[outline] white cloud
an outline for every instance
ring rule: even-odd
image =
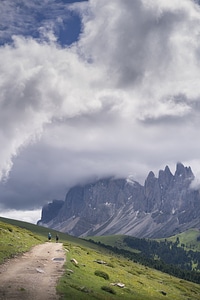
[[[55,119],[70,118],[74,116],[99,109],[100,103],[98,99],[93,98],[89,86],[93,79],[87,78],[96,76],[94,70],[90,71],[71,49],[67,50],[57,48],[55,44],[40,44],[32,39],[26,39],[19,37],[15,37],[14,41],[14,45],[0,48],[0,59],[2,75],[0,82],[1,91],[0,96],[1,120],[0,118],[1,130],[0,140],[3,147],[1,154],[0,164],[1,176],[9,171],[9,167],[12,163],[12,156],[17,154],[18,149],[42,133],[44,125],[50,123]]]
[[[2,45],[0,49],[0,142],[3,146],[0,150],[0,178],[11,170],[8,181],[1,186],[1,197],[4,207],[33,207],[33,203],[39,206],[57,196],[64,197],[67,187],[92,177],[110,175],[123,176],[133,173],[136,179],[144,180],[149,170],[155,171],[168,165],[173,166],[178,161],[186,162],[192,166],[199,164],[200,143],[198,141],[200,88],[198,82],[200,71],[199,57],[200,51],[200,8],[194,1],[188,0],[177,1],[173,0],[163,1],[159,0],[149,1],[145,0],[125,1],[92,0],[81,5],[70,6],[81,14],[83,25],[83,32],[79,40],[72,47],[63,47],[58,44],[51,18],[42,31],[48,39],[37,39],[15,35],[13,44]],[[16,17],[11,6],[9,6],[9,16]]]
[[[30,210],[24,211],[16,210],[12,209],[14,210],[5,210],[5,211],[0,213],[0,216],[3,217],[18,220],[27,222],[31,223],[36,224],[39,219],[40,219],[41,215],[41,211],[39,210]]]
[[[162,1],[151,1],[151,6],[145,1],[138,0],[136,1],[103,1],[99,2],[95,1],[90,1],[90,5],[91,13],[83,16],[85,21],[85,28],[84,33],[80,42],[84,54],[94,61],[97,65],[105,67],[109,75],[111,86],[134,90],[136,96],[147,105],[146,101],[159,101],[168,96],[179,95],[180,93],[185,94],[192,98],[198,95],[196,88],[198,87],[197,76],[199,72],[197,49],[199,49],[199,41],[198,43],[200,17],[199,12],[199,7],[191,1],[183,1],[177,5],[177,1],[167,1],[168,5]]]

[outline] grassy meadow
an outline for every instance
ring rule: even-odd
[[[200,285],[180,279],[133,262],[90,242],[61,233],[59,233],[60,239],[66,252],[65,272],[58,282],[57,289],[61,299],[82,300],[96,299],[103,300],[119,299],[148,300],[170,299],[177,300],[200,300]],[[1,238],[0,243],[0,261],[1,263],[7,258],[29,250],[34,245],[47,241],[47,237],[49,229],[24,222],[0,218],[0,232]],[[114,245],[116,237],[107,237]],[[117,236],[118,246],[121,242],[121,236]],[[53,237],[53,242],[56,231],[50,230]]]
[[[184,232],[171,237],[167,238],[168,241],[176,242],[177,238],[179,239],[179,245],[184,245],[184,249],[187,250],[193,250],[200,251],[200,241],[197,240],[197,239],[200,235],[200,231],[197,229],[190,229]]]
[[[30,231],[23,229],[20,228],[4,222],[0,221],[0,263],[1,263],[6,259],[27,251],[33,246],[42,242],[44,242],[43,241],[40,236],[35,235],[35,234]]]
[[[182,247],[186,250],[200,251],[200,243],[197,239],[200,235],[200,231],[197,229],[190,229],[186,231],[168,238],[158,239],[156,240],[159,241],[163,241],[165,240],[170,241],[174,243],[177,241],[177,237],[179,240],[179,246],[184,246]],[[109,245],[113,247],[116,247],[120,249],[124,249],[130,251],[137,252],[137,250],[129,247],[124,242],[124,235],[115,235],[111,236],[94,236],[85,238],[88,240],[91,239],[96,242],[101,242],[102,244]]]
[[[65,274],[61,279],[58,285],[58,291],[62,294],[61,299],[103,299],[116,299],[155,300],[159,299],[188,300],[195,300],[200,299],[200,286],[196,284],[179,279],[133,262],[109,252],[102,252],[101,249],[97,250],[87,248],[77,244],[65,243],[64,245],[67,255],[66,269]],[[118,283],[124,284],[123,288],[116,285]],[[77,265],[73,263],[74,258],[78,263]],[[102,276],[94,275],[96,274],[103,274]],[[106,280],[104,274],[108,275]]]

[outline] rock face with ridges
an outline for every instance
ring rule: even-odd
[[[60,200],[52,200],[54,201],[50,203],[45,205],[42,210],[42,214],[41,218],[42,222],[47,223],[57,216],[57,212],[61,209],[64,203],[64,201]]]
[[[53,202],[45,206],[42,211],[42,217],[38,224],[59,230],[80,237],[91,235],[125,234],[140,237],[146,237],[157,238],[166,237],[183,231],[189,228],[195,227],[200,228],[200,192],[190,188],[191,182],[195,179],[190,167],[186,167],[182,164],[178,162],[174,176],[167,165],[164,170],[159,170],[158,179],[152,171],[149,173],[145,181],[144,186],[135,181],[127,179],[114,179],[110,178],[99,180],[96,182],[82,186],[78,186],[71,188],[67,194],[64,202]]]

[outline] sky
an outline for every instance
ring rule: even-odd
[[[13,218],[36,222],[40,217],[42,206],[54,199],[65,199],[66,193],[70,187],[107,176],[122,177],[130,176],[142,184],[151,170],[156,174],[168,164],[173,174],[177,161],[191,167],[196,177],[196,188],[200,180],[200,142],[199,137],[200,117],[200,6],[196,0],[100,0],[76,1],[54,0],[1,0],[0,5],[0,193],[0,215]]]

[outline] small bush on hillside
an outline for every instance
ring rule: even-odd
[[[72,284],[68,285],[72,288],[85,293],[93,293],[93,291],[92,290],[85,287],[86,286],[81,286],[74,284]]]
[[[103,278],[106,280],[109,280],[109,275],[105,272],[97,270],[94,272],[95,275]]]
[[[116,293],[112,287],[106,286],[102,286],[101,289],[112,294],[116,294]]]
[[[106,264],[106,266],[113,268],[114,268],[114,265],[113,264],[109,262],[109,263]]]

